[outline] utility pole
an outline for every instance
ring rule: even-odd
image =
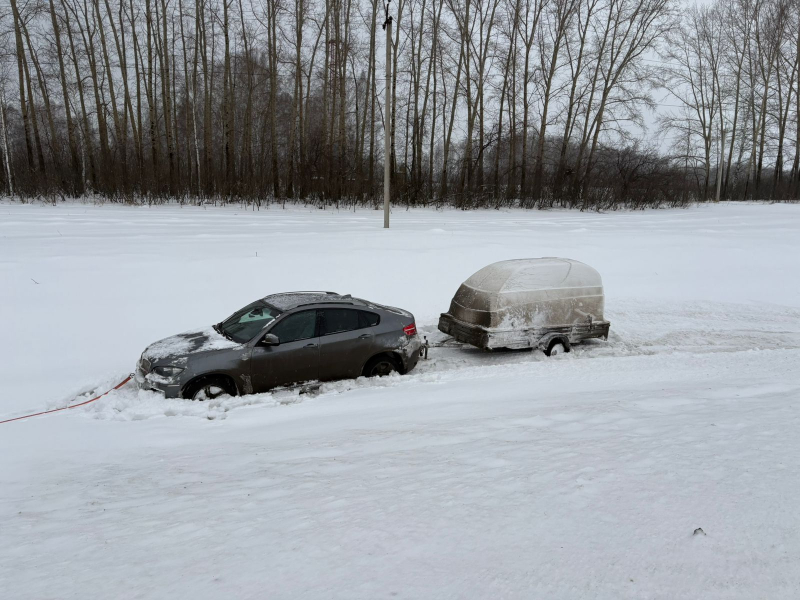
[[[384,228],[389,228],[390,214],[391,180],[390,182],[391,172],[390,150],[391,134],[391,49],[391,31],[393,18],[389,14],[389,5],[391,0],[388,0],[385,7],[386,13],[386,18],[382,28],[386,31],[386,58],[385,103],[384,115],[385,129],[385,154],[384,177]]]
[[[689,191],[688,163],[689,158],[690,146],[690,134],[687,129],[687,144],[685,157],[684,176],[684,193],[685,203],[688,203]]]
[[[721,121],[720,127],[721,133],[719,151],[718,171],[717,176],[716,202],[718,203],[720,199],[723,165],[724,161],[725,135],[724,122]]]

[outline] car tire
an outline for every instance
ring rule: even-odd
[[[401,373],[401,368],[398,362],[395,358],[388,355],[381,355],[373,358],[366,364],[363,371],[363,375],[367,377],[380,377],[389,375],[393,372]]]
[[[223,378],[217,377],[210,377],[206,378],[200,378],[192,382],[184,389],[183,398],[198,401],[212,400],[224,395],[228,395],[232,396],[236,395],[236,391],[231,389],[230,383]]]
[[[545,354],[550,357],[555,356],[569,352],[570,350],[564,343],[561,339],[555,338],[557,339],[552,340],[545,351]]]

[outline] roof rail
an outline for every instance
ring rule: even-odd
[[[338,300],[334,300],[326,301],[326,300],[310,302],[296,304],[295,308],[303,306],[306,306],[314,304],[333,304],[352,305],[356,304],[350,300],[340,299],[336,299]]]
[[[335,295],[340,296],[337,292],[317,290],[299,290],[299,291],[277,292],[279,293],[270,294],[264,297],[287,295],[294,294],[316,294]]]

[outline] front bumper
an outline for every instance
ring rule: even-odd
[[[161,378],[154,374],[147,372],[141,362],[137,366],[134,376],[134,380],[138,388],[142,390],[152,391],[163,394],[167,398],[181,398],[181,383],[161,381]]]

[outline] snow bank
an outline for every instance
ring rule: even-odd
[[[538,352],[481,352],[476,349],[438,348],[408,376],[349,381],[202,403],[171,401],[127,387],[79,409],[0,426],[0,579],[5,597],[23,600],[49,598],[385,598],[795,598],[800,587],[800,517],[797,510],[800,443],[800,206],[729,205],[639,213],[395,211],[392,230],[381,230],[381,213],[272,209],[258,213],[224,209],[0,205],[0,301],[5,317],[0,348],[1,416],[51,408],[104,391],[126,376],[145,346],[174,332],[221,320],[236,308],[275,291],[328,288],[413,311],[422,334],[441,341],[434,325],[459,283],[487,263],[524,256],[566,255],[593,265],[602,274],[612,335],[549,360]]]
[[[567,211],[394,211],[392,229],[384,232],[380,212],[274,208],[258,211],[228,208],[95,206],[70,203],[51,206],[0,203],[0,303],[6,316],[0,349],[0,375],[6,392],[0,402],[0,415],[20,414],[88,387],[111,374],[130,373],[145,347],[174,333],[221,321],[235,309],[274,292],[311,289],[333,290],[412,311],[419,326],[435,325],[460,283],[485,265],[501,260],[530,256],[567,256],[591,265],[602,275],[609,310],[626,298],[659,303],[702,301],[800,306],[800,278],[795,277],[800,246],[800,205],[708,205],[691,209],[602,214]],[[430,235],[430,229],[444,229],[446,234]]]

